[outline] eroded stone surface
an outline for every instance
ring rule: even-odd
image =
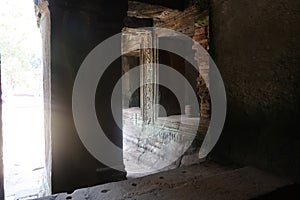
[[[187,117],[183,115],[176,115],[165,117],[158,117],[158,118],[153,126],[145,128],[142,121],[141,110],[140,108],[130,108],[126,109],[123,109],[123,134],[124,162],[127,173],[127,177],[138,177],[161,171],[177,168],[181,166],[185,166],[201,162],[198,157],[198,153],[197,149],[192,150],[193,147],[192,142],[194,141],[197,134],[204,138],[207,128],[209,124],[209,120],[205,120],[195,117]]]
[[[290,184],[288,181],[274,176],[262,171],[250,167],[246,167],[238,169],[234,169],[227,167],[223,167],[213,163],[207,162],[200,165],[185,167],[140,178],[113,183],[106,184],[84,189],[80,189],[71,194],[64,193],[40,199],[41,200],[60,200],[71,199],[75,200],[84,199],[94,200],[139,199],[197,199],[201,198],[202,199],[249,199],[265,193],[270,192],[280,187]]]

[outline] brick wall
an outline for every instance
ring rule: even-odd
[[[209,58],[207,54],[203,55],[194,46],[195,52],[195,59],[197,62],[199,67],[199,71],[200,73],[198,78],[197,79],[197,93],[199,97],[201,102],[200,105],[200,113],[201,117],[208,118],[210,117],[211,109],[211,104],[210,97],[208,89],[209,85]],[[200,25],[196,23],[195,24],[193,39],[194,40],[200,44],[206,51],[209,51],[209,33],[208,16],[206,20],[207,22],[206,24]]]

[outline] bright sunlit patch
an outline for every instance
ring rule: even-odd
[[[33,1],[31,0],[14,1],[6,0],[1,0],[0,5],[0,51],[2,64],[1,69],[2,73],[3,107],[3,145],[5,193],[6,199],[28,199],[38,197],[43,195],[44,191],[43,187],[45,174],[44,131],[42,77],[42,45],[40,32],[36,24]]]

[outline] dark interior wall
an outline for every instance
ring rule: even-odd
[[[211,44],[212,56],[220,71],[226,88],[228,103],[227,117],[224,129],[220,139],[211,156],[214,159],[221,161],[232,161],[236,163],[253,165],[300,181],[300,130],[299,126],[300,114],[300,31],[300,1],[296,0],[247,0],[243,1],[237,0],[229,0],[225,1],[211,0]]]
[[[137,1],[145,3],[154,4],[164,6],[170,8],[179,10],[183,10],[188,6],[191,1],[192,0],[134,0],[132,1]]]
[[[140,88],[138,88],[135,90],[132,89],[137,83],[140,84],[140,77],[137,78],[139,79],[135,79],[129,78],[129,89],[130,93],[128,94],[129,98],[129,100],[125,99],[122,101],[129,101],[129,107],[140,107]],[[140,65],[140,57],[136,56],[126,56],[126,61],[129,66],[129,70],[130,70]],[[123,88],[124,90],[124,87]]]
[[[51,22],[51,96],[52,105],[51,120],[51,125],[52,131],[51,135],[52,145],[52,193],[65,192],[71,192],[75,189],[117,180],[124,178],[124,174],[106,167],[90,155],[81,142],[77,134],[73,120],[72,113],[72,94],[73,84],[78,70],[82,62],[91,50],[102,41],[112,35],[120,32],[123,27],[123,20],[126,14],[127,8],[127,2],[114,0],[94,0],[90,1],[82,0],[50,0]],[[109,138],[116,144],[122,145],[122,137],[119,129],[117,129],[114,122],[110,116],[103,118],[99,117],[101,113],[109,113],[110,103],[110,93],[116,80],[121,74],[121,64],[119,59],[110,68],[107,73],[109,78],[103,78],[101,84],[103,89],[100,88],[95,98],[96,102],[96,107],[100,123],[105,124],[105,129],[107,129]],[[98,99],[99,95],[104,97]],[[120,114],[121,112],[121,101],[120,103]]]
[[[160,65],[161,64],[170,67],[175,70],[183,76],[184,76],[187,81],[186,83],[181,85],[181,88],[178,90],[181,91],[180,96],[185,96],[184,103],[186,105],[191,105],[194,110],[199,110],[195,108],[200,104],[192,105],[190,104],[196,103],[191,101],[188,93],[185,84],[189,84],[193,89],[195,93],[197,93],[196,82],[199,72],[194,69],[193,65],[185,61],[185,58],[179,56],[170,52],[165,51],[160,49],[158,55]],[[173,92],[160,84],[159,89],[159,104],[165,109],[167,116],[172,115],[176,115],[185,114],[185,107],[181,108],[177,98]],[[159,45],[166,46],[174,46],[174,49],[178,45],[186,50],[186,52],[191,52],[187,55],[194,55],[194,51],[191,43],[185,41],[181,41],[179,38],[171,37],[160,37],[158,43]],[[176,80],[172,76],[159,72],[159,80],[167,80],[171,84],[176,85]],[[192,114],[198,114],[197,112]],[[164,112],[159,111],[163,114]]]
[[[162,106],[166,113],[164,113],[162,109],[159,112],[159,116],[163,116],[166,114],[167,116],[184,114],[185,113],[181,112],[180,105],[177,98],[173,92],[168,88],[162,85],[159,85],[159,104]],[[159,63],[168,66],[182,74],[184,77],[185,73],[185,64],[184,59],[169,52],[163,50],[159,50]],[[171,83],[175,85],[177,80],[174,80],[172,77],[168,76],[163,76],[159,71],[159,82],[163,82],[160,80],[164,79]],[[184,85],[181,85],[180,91],[182,91],[180,95],[184,96],[185,89],[184,91]]]

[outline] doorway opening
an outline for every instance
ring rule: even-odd
[[[123,155],[127,178],[139,177],[158,172],[202,162],[205,159],[199,159],[199,151],[204,139],[210,123],[210,98],[208,89],[209,59],[206,53],[209,49],[209,11],[207,1],[192,1],[180,10],[160,5],[134,1],[128,1],[128,15],[125,21],[125,26],[122,31],[122,59],[123,83],[122,87],[123,93]],[[186,52],[185,58],[162,48],[167,47]],[[193,39],[188,41],[181,37],[181,33]],[[201,45],[206,51],[200,51],[196,44]],[[177,33],[167,31],[167,29],[173,30]],[[144,27],[155,27],[150,29]]]
[[[123,101],[123,154],[125,167],[127,174],[127,178],[133,178],[176,168],[183,166],[182,162],[185,152],[189,150],[188,154],[195,154],[195,162],[199,161],[197,154],[197,149],[193,152],[194,146],[189,148],[198,130],[200,118],[197,110],[198,102],[193,101],[189,101],[190,93],[187,84],[193,85],[193,93],[196,94],[196,82],[198,75],[198,71],[193,69],[184,59],[170,52],[153,48],[143,48],[139,49],[140,46],[147,47],[152,44],[158,47],[163,44],[166,46],[176,43],[180,43],[181,48],[188,48],[192,50],[192,43],[187,44],[171,35],[167,37],[159,37],[155,31],[150,31],[146,29],[123,28],[122,47],[123,54],[122,61],[123,81],[122,79]],[[166,86],[175,85],[180,79],[172,74],[166,73],[165,69],[161,64],[165,65],[177,72],[187,81],[176,85],[176,91],[177,97],[171,89]],[[188,114],[187,110],[180,105],[179,100],[184,105],[189,105],[190,109]],[[165,86],[159,83],[167,83]],[[159,64],[153,62],[157,60]],[[192,114],[192,110],[197,112]]]
[[[3,124],[3,152],[5,200],[20,199],[31,199],[46,196],[45,144],[44,123],[43,74],[42,57],[42,46],[41,35],[36,23],[34,11],[34,5],[32,0],[18,1],[2,0],[0,7],[1,18],[0,27],[0,49],[2,65],[1,70],[3,110],[2,114]]]

